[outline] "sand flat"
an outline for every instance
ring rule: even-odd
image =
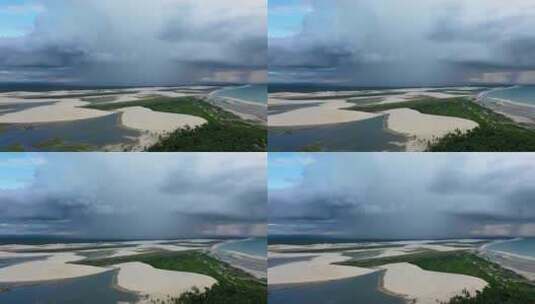
[[[162,133],[175,131],[176,129],[188,127],[194,128],[208,122],[202,118],[190,115],[170,113],[158,112],[142,107],[138,106],[134,107],[120,108],[118,112],[122,113],[121,119],[123,125],[130,128],[157,133]]]
[[[408,135],[416,138],[408,146],[409,151],[425,149],[425,144],[429,141],[442,137],[449,133],[459,130],[463,132],[476,128],[478,124],[470,120],[459,118],[424,114],[414,110],[406,108],[400,108],[382,112],[388,115],[387,122],[388,128],[396,132]]]
[[[158,299],[162,300],[171,297],[179,297],[181,294],[190,290],[195,286],[202,291],[206,288],[211,287],[218,282],[211,277],[195,273],[161,270],[140,262],[132,262],[114,265],[119,271],[117,279],[117,283],[120,287],[149,297],[153,299]],[[146,303],[150,303],[150,299],[147,299]]]
[[[383,283],[385,289],[396,294],[403,295],[410,299],[414,299],[417,304],[434,304],[442,302],[446,302],[456,295],[461,295],[465,288],[471,295],[475,295],[476,291],[483,289],[488,283],[481,279],[475,277],[464,275],[427,271],[408,263],[396,263],[381,266],[381,268],[387,270],[384,276]]]
[[[0,123],[40,123],[61,122],[85,119],[95,118],[107,116],[113,114],[113,112],[109,112],[84,108],[81,107],[89,103],[74,99],[70,99],[68,100],[63,100],[51,105],[42,106],[36,107],[21,111],[0,115]],[[42,102],[49,101],[54,101],[52,100],[41,100]]]
[[[270,115],[268,118],[268,125],[271,127],[286,127],[309,126],[316,126],[341,123],[353,122],[377,117],[384,114],[362,112],[344,109],[355,105],[344,100],[331,100],[331,101],[320,103],[316,106],[309,107],[290,111],[274,115]],[[307,102],[318,102],[314,100],[307,100]]]
[[[268,279],[270,284],[278,285],[279,284],[286,284],[309,283],[343,279],[368,274],[378,270],[350,266],[336,265],[332,265],[332,263],[340,262],[351,259],[338,253],[328,253],[307,261],[294,262],[273,267],[268,268]]]
[[[67,279],[92,275],[104,272],[110,270],[105,268],[91,266],[71,264],[69,263],[76,261],[83,259],[84,258],[72,253],[57,253],[45,260],[27,262],[0,269],[0,283],[15,283],[30,282],[45,281]]]

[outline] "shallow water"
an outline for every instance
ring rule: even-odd
[[[385,117],[377,117],[375,118],[353,122],[323,126],[299,128],[269,128],[268,139],[268,144],[269,150],[274,152],[281,151],[286,152],[301,151],[309,149],[334,152],[339,151],[359,151],[363,152],[368,151],[403,151],[404,147],[393,143],[395,142],[406,142],[406,137],[389,132],[385,128]]]
[[[91,304],[97,303],[102,304],[116,304],[121,301],[131,303],[135,302],[138,298],[134,294],[123,292],[112,287],[116,275],[116,271],[112,271],[99,274],[73,279],[50,282],[38,284],[15,287],[9,287],[9,291],[0,292],[0,303],[34,304],[47,303],[64,304],[68,303]],[[3,283],[0,287],[7,287]]]
[[[535,238],[525,238],[527,239],[509,240],[511,241],[496,242],[489,245],[486,248],[490,250],[499,251],[535,258]]]
[[[294,104],[274,105],[269,105],[268,110],[268,114],[270,115],[274,115],[283,113],[295,110],[312,107],[315,107],[321,104],[317,103],[300,103],[298,104]]]
[[[268,261],[268,268],[274,267],[291,263],[298,262],[309,261],[316,257],[317,256],[302,256],[300,257],[287,257],[269,258]]]
[[[53,151],[57,149],[51,146],[47,146],[46,143],[57,139],[61,140],[63,144],[76,145],[82,144],[90,146],[92,150],[97,150],[101,147],[112,144],[127,143],[133,142],[133,138],[138,136],[139,132],[121,127],[119,121],[120,117],[118,113],[103,117],[66,122],[37,124],[17,124],[5,125],[0,131],[0,151],[12,150],[14,146],[20,146],[26,151]]]
[[[0,258],[0,268],[3,268],[23,263],[28,262],[42,260],[48,258],[45,256],[41,257],[22,257],[4,258]]]
[[[522,103],[530,105],[535,105],[535,86],[520,86],[522,87],[517,87],[495,90],[491,92],[486,95],[488,97],[501,99],[508,100],[515,102]]]
[[[371,251],[355,252],[344,252],[343,255],[346,256],[353,258],[355,260],[362,260],[372,258],[377,256],[384,252],[384,250],[369,250]]]
[[[266,104],[267,102],[267,85],[248,85],[246,86],[226,88],[219,90],[213,93],[213,96],[218,97],[225,97],[234,98],[242,100],[247,101]]]
[[[309,284],[283,285],[269,286],[268,291],[268,303],[273,304],[303,303],[310,304],[353,304],[357,303],[368,304],[400,304],[405,303],[403,299],[388,295],[378,290],[381,275],[380,271],[372,274],[347,279]]]
[[[23,102],[19,103],[3,104],[0,105],[0,115],[3,115],[11,113],[18,112],[25,110],[31,109],[32,108],[44,106],[48,106],[56,103],[56,101],[51,101],[53,102]]]

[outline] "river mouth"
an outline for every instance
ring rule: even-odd
[[[331,151],[334,152],[348,152],[359,151],[363,152],[396,151],[404,151],[407,140],[405,136],[391,132],[386,127],[386,116],[382,116],[354,122],[337,124],[323,126],[303,127],[273,127],[269,128],[268,139],[269,152]]]
[[[95,275],[72,279],[21,285],[9,284],[0,284],[0,290],[5,289],[7,290],[0,293],[0,303],[13,303],[24,304],[47,303],[72,303],[91,304],[95,303],[110,304],[116,304],[121,302],[130,303],[134,303],[139,299],[137,295],[128,292],[122,291],[115,287],[116,283],[117,270],[114,270]]]
[[[82,151],[93,151],[102,150],[106,145],[129,144],[134,144],[140,135],[138,131],[126,128],[121,125],[120,114],[116,113],[102,117],[65,122],[32,124],[16,124],[0,125],[0,151],[67,151],[71,150]]]
[[[304,284],[281,285],[269,286],[268,295],[268,303],[273,304],[302,303],[311,304],[323,304],[327,303],[336,304],[352,304],[356,303],[377,304],[402,304],[406,301],[402,298],[387,294],[379,290],[383,272],[374,272],[374,273],[352,278],[332,281]]]

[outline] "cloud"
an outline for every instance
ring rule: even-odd
[[[129,238],[139,237],[154,238],[189,236],[216,235],[226,232],[236,235],[253,235],[265,230],[266,214],[265,160],[263,154],[223,154],[182,153],[170,154],[133,155],[129,154],[89,154],[85,155],[61,154],[43,155],[46,161],[35,167],[34,180],[20,189],[0,189],[0,233],[5,234],[71,234],[76,236],[114,238],[120,237]]]
[[[283,234],[330,235],[363,238],[432,238],[496,236],[490,232],[500,227],[498,235],[519,236],[535,236],[535,231],[528,226],[535,221],[535,189],[533,185],[535,159],[529,154],[433,154],[396,155],[366,154],[340,154],[335,157],[320,157],[313,163],[305,167],[302,178],[284,187],[270,188],[269,199],[270,221],[270,234]],[[270,184],[279,182],[270,178]]]
[[[219,81],[245,82],[258,80],[258,73],[266,73],[267,47],[267,23],[266,4],[259,0],[243,0],[230,2],[210,0],[160,0],[154,1],[130,0],[108,1],[102,0],[86,1],[43,0],[31,5],[40,8],[32,31],[24,36],[12,38],[0,38],[0,70],[16,73],[16,79],[30,81],[56,81],[60,79],[76,83],[97,84],[168,84]],[[235,76],[230,78],[221,77],[223,72]],[[13,80],[6,77],[5,81]]]
[[[307,2],[311,8],[304,18],[299,32],[291,35],[269,37],[270,48],[269,53],[270,78],[272,82],[333,82],[341,84],[376,85],[403,85],[452,84],[476,82],[527,83],[526,77],[535,71],[533,54],[535,38],[532,29],[535,25],[535,4],[528,0],[516,0],[506,3],[502,1],[486,0],[463,1],[459,0],[442,0],[434,1],[412,0],[402,2],[393,0],[365,1],[338,0],[334,1],[312,0]],[[277,33],[277,27],[285,25],[274,22],[270,24]],[[501,77],[488,78],[488,73],[500,73]]]

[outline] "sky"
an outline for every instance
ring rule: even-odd
[[[0,236],[31,235],[110,239],[150,239],[192,237],[232,237],[265,236],[267,216],[266,203],[266,156],[261,153],[173,153],[169,154],[97,153],[45,153],[41,154],[0,153]]]
[[[95,0],[83,1],[61,0],[1,0],[0,5],[0,82],[35,82],[98,85],[170,85],[196,83],[265,83],[267,75],[267,5],[265,0],[235,0],[231,1],[209,0]]]
[[[313,236],[364,239],[405,239],[495,237],[535,237],[535,154],[484,153],[479,154],[447,153],[423,154],[419,153],[403,154],[377,153],[272,153],[268,158],[269,236]]]
[[[270,83],[306,83],[366,86],[410,86],[476,84],[535,84],[535,2],[531,0],[432,0],[423,0],[269,0],[269,50],[268,54],[269,78]]]

